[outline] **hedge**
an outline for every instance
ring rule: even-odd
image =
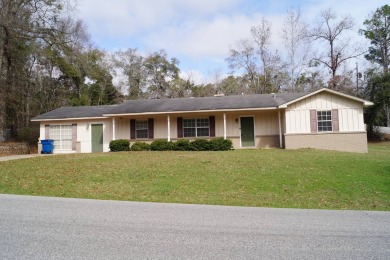
[[[150,149],[150,145],[148,143],[142,142],[136,142],[130,147],[131,151],[149,151]]]
[[[231,140],[227,139],[225,139],[222,137],[218,138],[211,139],[209,142],[211,152],[212,151],[222,151],[229,150],[233,148],[233,144]]]
[[[190,140],[186,139],[181,139],[177,140],[177,141],[173,143],[173,150],[178,151],[189,151],[190,149]]]
[[[129,140],[123,139],[120,139],[116,140],[112,140],[109,145],[110,151],[114,152],[121,151],[130,151],[130,144]]]
[[[168,141],[164,139],[160,139],[153,141],[150,145],[150,150],[155,151],[213,151],[222,151],[231,150],[233,147],[232,141],[228,139],[220,138],[215,138],[210,140],[204,139],[196,139],[193,141],[186,139],[180,139],[175,142]]]
[[[204,139],[197,139],[191,142],[190,143],[189,147],[191,151],[210,151],[211,149],[210,142],[208,140]]]
[[[159,139],[154,141],[150,144],[150,149],[153,151],[169,151],[173,150],[173,145],[171,141],[168,142],[167,140],[163,139]]]

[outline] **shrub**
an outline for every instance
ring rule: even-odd
[[[150,144],[150,150],[155,151],[169,151],[173,149],[173,145],[172,142],[168,142],[167,140],[163,139],[159,139],[154,141]]]
[[[135,142],[131,147],[131,151],[149,151],[150,149],[150,145],[148,143],[142,142]]]
[[[173,142],[173,150],[178,151],[189,151],[190,147],[190,141],[187,139],[181,139],[177,140],[174,144]]]
[[[227,139],[226,140],[222,137],[218,137],[220,138],[215,138],[209,141],[210,149],[210,150],[215,151],[224,151],[232,149],[233,145],[231,140]]]
[[[112,140],[109,145],[110,151],[114,152],[121,151],[129,151],[130,149],[130,144],[129,140],[123,139],[119,139],[117,140]]]
[[[208,140],[204,139],[197,139],[191,142],[190,142],[189,146],[190,150],[195,151],[209,151],[210,149],[210,144]]]
[[[39,127],[28,127],[21,129],[18,133],[18,137],[17,139],[18,141],[27,142],[30,144],[32,144],[36,145],[38,141],[39,135]]]

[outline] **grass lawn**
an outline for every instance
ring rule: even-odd
[[[271,149],[263,150],[238,150],[222,152],[132,152],[46,156],[14,161],[0,162],[0,193],[102,199],[208,204],[300,208],[337,209],[390,210],[390,143],[369,144],[369,154],[361,154],[311,150],[312,149],[294,150]]]

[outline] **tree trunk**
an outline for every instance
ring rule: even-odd
[[[6,102],[5,94],[3,90],[4,88],[2,83],[3,81],[2,79],[0,82],[1,85],[0,90],[0,142],[1,142],[5,141],[6,135],[6,109],[5,100]]]
[[[7,33],[4,27],[1,27],[0,44],[1,42],[0,49],[0,142],[5,141],[6,137],[6,100],[7,102],[6,95],[6,71],[5,67],[6,63],[6,55],[7,41],[6,36],[7,38]]]

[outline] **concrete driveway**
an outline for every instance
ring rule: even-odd
[[[109,201],[6,195],[0,195],[0,259],[390,259],[390,212],[281,209],[152,203]]]

